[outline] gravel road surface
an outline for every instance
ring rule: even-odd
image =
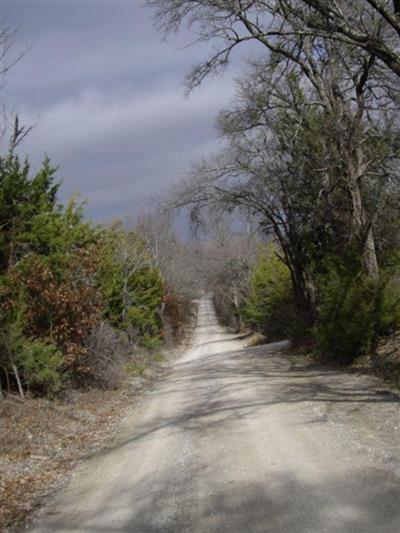
[[[395,397],[371,384],[370,378],[324,370],[310,370],[297,363],[295,357],[285,354],[285,342],[244,349],[243,341],[228,333],[218,325],[211,301],[205,298],[200,301],[198,322],[192,349],[175,363],[168,377],[152,391],[147,393],[134,413],[128,417],[110,445],[78,468],[67,486],[53,501],[31,531],[35,533],[60,532],[210,533],[228,531],[232,533],[260,532],[277,533],[400,533],[400,426],[399,403]]]

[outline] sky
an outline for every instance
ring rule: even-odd
[[[164,42],[153,26],[151,10],[140,0],[111,1],[72,0],[66,1],[0,0],[1,25],[18,29],[11,53],[26,51],[23,58],[9,71],[2,87],[2,100],[8,109],[18,113],[22,123],[35,126],[21,147],[22,154],[28,154],[34,169],[38,167],[46,153],[59,168],[57,176],[63,181],[61,192],[62,201],[76,191],[88,201],[86,209],[87,216],[97,221],[108,221],[114,217],[134,216],[151,207],[154,197],[160,195],[185,175],[192,162],[201,156],[217,150],[220,144],[214,126],[215,115],[232,99],[238,64],[234,64],[223,77],[207,81],[187,99],[184,95],[184,78],[191,66],[208,55],[203,46],[184,47],[195,38],[186,30]]]

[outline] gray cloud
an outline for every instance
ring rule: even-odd
[[[21,150],[29,155],[34,165],[38,165],[45,152],[60,166],[59,176],[64,178],[62,192],[64,198],[78,189],[89,200],[87,214],[97,220],[139,211],[151,196],[166,189],[183,174],[193,159],[216,148],[218,144],[213,126],[215,113],[224,106],[233,94],[231,76],[208,82],[189,99],[184,99],[182,80],[190,66],[204,56],[204,50],[190,48],[182,49],[182,44],[190,40],[188,34],[163,44],[152,26],[150,12],[139,2],[21,2],[5,2],[5,12],[8,24],[19,27],[18,48],[29,42],[34,42],[31,50],[9,75],[4,92],[6,103],[18,111],[25,123],[38,123]]]

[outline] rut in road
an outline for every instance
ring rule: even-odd
[[[193,348],[175,363],[169,377],[154,390],[146,395],[134,415],[127,419],[113,443],[101,453],[79,468],[74,478],[49,507],[46,514],[36,525],[34,532],[62,532],[209,533],[227,531],[234,533],[255,532],[292,533],[400,533],[399,425],[388,435],[381,435],[384,416],[399,417],[397,399],[373,389],[362,378],[334,372],[310,371],[292,364],[294,359],[284,353],[285,342],[249,349],[218,325],[211,301],[205,297],[199,303],[199,313]],[[370,413],[376,413],[372,421],[368,418]],[[343,411],[348,418],[340,418]]]

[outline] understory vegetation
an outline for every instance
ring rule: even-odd
[[[55,169],[47,158],[37,172],[32,172],[28,160],[22,161],[11,147],[9,152],[0,158],[0,224],[1,228],[0,261],[0,392],[18,391],[23,398],[29,390],[30,394],[54,396],[66,387],[98,386],[110,389],[118,385],[118,365],[129,362],[138,351],[153,352],[164,343],[178,341],[190,311],[191,293],[184,287],[178,287],[172,277],[172,262],[179,261],[178,257],[171,257],[179,245],[174,236],[170,239],[176,246],[165,251],[162,264],[151,250],[151,219],[139,229],[118,221],[108,226],[91,224],[85,220],[83,207],[74,197],[64,206],[59,201]],[[171,232],[168,220],[164,220],[164,233]]]

